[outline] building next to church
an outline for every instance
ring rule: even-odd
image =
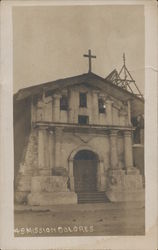
[[[132,121],[144,113],[144,102],[141,98],[121,87],[115,84],[107,78],[103,78],[91,72],[91,67],[88,73],[68,78],[58,80],[19,90],[14,97],[14,140],[15,162],[15,200],[19,203],[27,203],[32,205],[75,204],[79,202],[102,202],[106,200],[114,202],[123,201],[138,201],[144,199],[144,191],[142,177],[140,171],[133,161],[133,134],[136,129]]]

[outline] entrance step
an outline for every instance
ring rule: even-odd
[[[105,192],[91,192],[87,193],[88,192],[84,193],[77,193],[78,201],[78,203],[82,204],[85,203],[104,203],[109,201],[105,194]]]

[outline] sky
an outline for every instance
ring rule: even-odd
[[[16,93],[19,89],[58,79],[74,76],[88,72],[88,59],[82,56],[90,49],[97,58],[92,60],[92,72],[104,78],[115,68],[119,71],[123,63],[123,53],[126,53],[126,65],[136,82],[141,91],[144,92],[144,11],[143,6],[126,5],[107,5],[98,5],[94,6],[36,6],[14,7],[13,10],[13,69],[14,91]]]

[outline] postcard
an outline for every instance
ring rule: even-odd
[[[1,59],[2,73],[1,96],[1,132],[2,136],[1,145],[2,164],[1,173],[1,235],[2,249],[111,249],[134,249],[139,250],[156,249],[157,239],[157,170],[157,41],[157,1],[2,1],[1,5],[2,15],[2,30]]]

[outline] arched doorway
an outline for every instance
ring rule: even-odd
[[[97,191],[97,173],[98,159],[97,155],[93,152],[89,150],[80,150],[75,156],[73,160],[73,166],[74,180],[74,184],[75,192],[79,193],[82,192],[93,192]]]

